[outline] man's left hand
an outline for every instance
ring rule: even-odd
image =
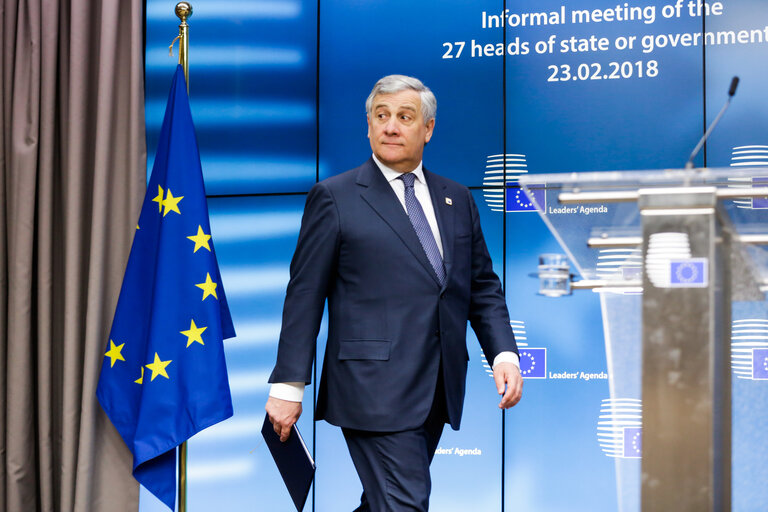
[[[498,392],[502,397],[499,407],[503,409],[507,409],[514,406],[520,401],[522,394],[523,381],[518,367],[512,363],[508,362],[502,362],[494,366],[493,371],[493,375]]]

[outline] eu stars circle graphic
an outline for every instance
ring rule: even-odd
[[[531,207],[532,205],[531,201],[528,198],[522,188],[517,188],[519,189],[515,189],[514,195],[514,199],[515,203],[518,207],[526,209]]]
[[[521,372],[522,376],[526,376],[532,373],[536,366],[536,360],[533,354],[527,351],[523,350],[520,353],[521,360],[524,356],[528,359],[529,363],[528,368],[522,370]],[[523,366],[521,363],[521,367]]]
[[[697,267],[692,263],[687,262],[679,265],[676,269],[676,276],[679,283],[689,283],[696,282],[699,275]]]

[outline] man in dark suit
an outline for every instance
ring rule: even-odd
[[[493,370],[501,408],[508,408],[520,401],[522,390],[518,353],[500,283],[494,272],[481,229],[477,208],[467,187],[432,173],[422,167],[422,153],[434,130],[436,106],[434,95],[417,79],[393,74],[378,81],[366,103],[372,158],[361,166],[316,184],[308,195],[296,250],[291,264],[276,365],[269,381],[273,382],[266,408],[275,430],[285,441],[301,412],[302,389],[309,384],[317,336],[326,299],[329,311],[328,338],[318,395],[316,417],[341,427],[364,490],[359,511],[388,512],[427,511],[431,486],[429,466],[446,422],[458,430],[463,406],[467,366],[466,329],[468,319]]]

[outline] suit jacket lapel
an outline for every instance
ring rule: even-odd
[[[446,284],[450,275],[452,265],[454,244],[454,209],[451,203],[452,199],[446,195],[447,185],[440,177],[424,169],[424,175],[428,186],[442,241],[443,249],[443,257],[446,274]]]
[[[392,188],[376,165],[372,158],[361,167],[356,183],[362,188],[361,196],[392,229],[403,242],[409,250],[439,285],[436,274],[406,213]]]

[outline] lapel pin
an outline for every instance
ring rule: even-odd
[[[452,199],[448,197],[445,198],[445,203],[448,205],[452,205]]]

